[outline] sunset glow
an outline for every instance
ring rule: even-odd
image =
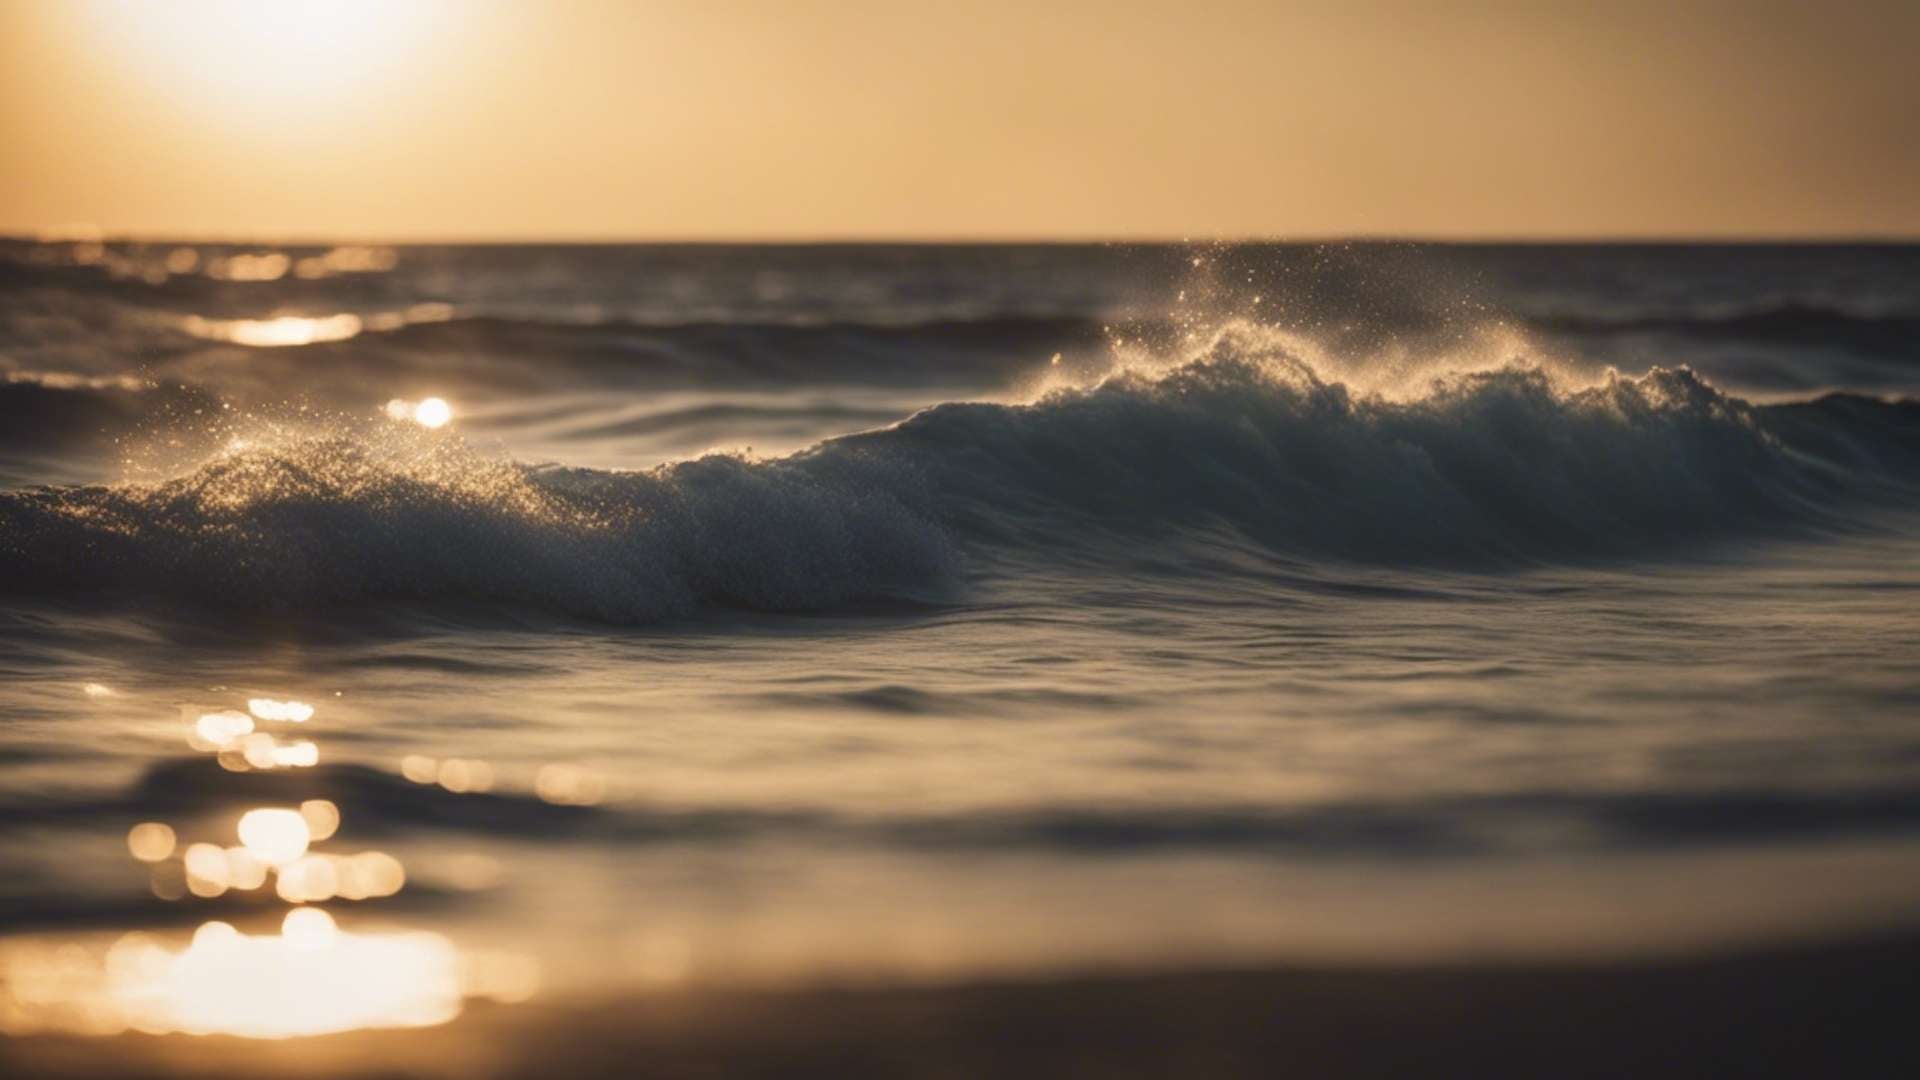
[[[1316,3],[975,4],[906,10],[869,0],[801,5],[597,0],[557,3],[336,0],[86,0],[0,5],[0,180],[0,229],[35,233],[79,223],[121,234],[413,239],[908,238],[1304,236],[1855,235],[1920,231],[1920,167],[1901,132],[1918,7],[1896,3],[1740,7],[1737,34],[1719,27],[1723,5]],[[281,267],[285,274],[333,272],[314,262]]]
[[[0,1076],[54,1080],[714,1076],[1444,1076],[1918,1076],[1920,837],[1920,0],[0,0]]]
[[[396,66],[429,45],[435,28],[456,14],[453,6],[438,0],[180,0],[159,4],[130,0],[80,0],[71,16],[117,59],[187,98],[218,102],[228,111],[258,108],[267,103],[281,106],[340,102],[376,89],[396,74]]]

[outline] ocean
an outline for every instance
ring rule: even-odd
[[[1920,245],[1765,245],[295,246],[77,241],[0,243],[0,1031],[294,1034],[442,1023],[460,1012],[683,987],[916,986],[1103,973],[1680,957],[1913,926],[1920,898]]]

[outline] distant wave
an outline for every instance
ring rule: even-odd
[[[969,552],[997,565],[1135,550],[1141,538],[1202,545],[1224,535],[1289,558],[1486,569],[1590,559],[1664,557],[1726,539],[1814,535],[1851,526],[1863,506],[1912,503],[1920,476],[1920,405],[1844,397],[1764,408],[1721,393],[1690,371],[1661,369],[1571,389],[1525,366],[1446,376],[1415,400],[1387,400],[1329,380],[1262,334],[1233,329],[1187,360],[1163,369],[1125,371],[1084,389],[1060,389],[1028,405],[944,404],[895,425],[768,462],[718,455],[642,473],[528,467],[490,461],[424,433],[343,434],[229,453],[167,484],[12,492],[0,497],[3,591],[177,596],[240,608],[403,599],[501,601],[618,621],[646,622],[716,605],[761,610],[829,610],[872,598],[931,598],[952,587]]]
[[[623,377],[651,377],[689,383],[736,384],[743,379],[774,383],[854,380],[863,383],[996,380],[1035,369],[1057,350],[1105,348],[1105,329],[1099,321],[1080,317],[1004,315],[965,319],[899,322],[836,321],[822,322],[711,321],[661,322],[604,321],[575,323],[474,316],[405,326],[376,335],[389,344],[419,353],[538,355],[547,363],[613,365]],[[350,352],[344,344],[331,351]]]
[[[1887,355],[1920,358],[1920,313],[1867,310],[1840,305],[1795,300],[1738,308],[1611,317],[1594,315],[1558,315],[1532,318],[1533,324],[1548,330],[1575,333],[1659,332],[1705,339],[1735,339],[1801,347],[1841,347]]]
[[[129,377],[105,378],[53,373],[13,373],[0,373],[0,447],[39,451],[65,449],[79,443],[107,442],[141,426],[156,426],[219,408],[218,398],[198,388],[174,382],[153,382]]]
[[[751,402],[705,402],[697,404],[653,410],[640,415],[609,420],[597,418],[565,427],[560,433],[563,438],[587,440],[610,438],[629,438],[681,433],[693,430],[713,430],[716,434],[788,426],[796,429],[831,422],[846,425],[845,430],[860,426],[877,427],[898,419],[901,412],[877,407],[859,407],[820,402],[787,404]]]
[[[1052,356],[1063,353],[1068,367],[1108,353],[1107,328],[1097,320],[1068,316],[1002,316],[917,322],[573,322],[466,315],[410,321],[385,329],[378,319],[318,314],[216,324],[202,318],[194,335],[180,330],[172,346],[186,375],[226,393],[241,388],[276,398],[289,383],[342,403],[371,384],[386,386],[410,376],[455,394],[467,387],[512,394],[542,393],[561,385],[576,388],[710,388],[859,386],[867,389],[941,387],[952,393],[997,389],[1049,367]],[[274,346],[248,347],[249,340]]]

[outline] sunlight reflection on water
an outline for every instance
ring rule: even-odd
[[[7,997],[0,1005],[0,1028],[16,1032],[44,1026],[105,1035],[130,1029],[149,1033],[226,1034],[263,1039],[310,1035],[373,1027],[411,1027],[444,1023],[458,1015],[466,989],[461,956],[448,939],[432,932],[349,933],[321,908],[297,908],[287,913],[277,934],[249,935],[220,920],[202,923],[185,948],[170,948],[146,934],[124,934],[100,956],[73,944],[36,943],[12,948],[6,957]]]
[[[184,324],[189,333],[197,337],[256,347],[284,347],[345,340],[357,336],[363,329],[363,320],[355,314],[345,313],[325,317],[281,316],[264,319],[241,319],[219,320],[189,315]]]
[[[190,314],[176,324],[190,335],[209,341],[230,343],[258,348],[283,348],[349,340],[365,332],[393,331],[409,325],[447,321],[453,314],[452,307],[443,303],[420,303],[408,307],[403,311],[377,312],[363,315],[346,312],[327,315],[302,315],[288,314],[259,318],[213,318]]]
[[[413,929],[349,930],[318,904],[331,901],[368,901],[396,895],[407,883],[401,860],[383,851],[340,853],[312,850],[335,836],[343,814],[331,799],[307,799],[294,806],[260,806],[245,811],[229,826],[239,845],[185,839],[186,828],[157,821],[135,823],[126,834],[127,853],[150,868],[153,895],[163,900],[208,899],[266,888],[287,908],[277,933],[247,933],[222,920],[203,921],[185,942],[139,931],[113,935],[56,935],[0,940],[0,1032],[18,1034],[41,1030],[103,1035],[129,1031],[287,1038],[362,1029],[436,1025],[455,1018],[469,997],[516,1003],[535,993],[540,970],[529,957],[463,949],[442,933]],[[285,747],[254,723],[306,723],[316,710],[305,702],[255,697],[246,712],[229,709],[190,714],[188,744],[223,760],[241,746]],[[271,768],[286,764],[276,758],[261,765],[248,753],[236,767]],[[459,761],[471,780],[484,763]]]

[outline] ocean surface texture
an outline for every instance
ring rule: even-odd
[[[1920,909],[1920,248],[1724,246],[287,247],[0,243],[0,1030],[304,1031],[437,1022],[472,1000],[697,984],[779,985],[1270,965],[1683,954],[1894,926]],[[277,963],[330,1005],[281,1008]]]

